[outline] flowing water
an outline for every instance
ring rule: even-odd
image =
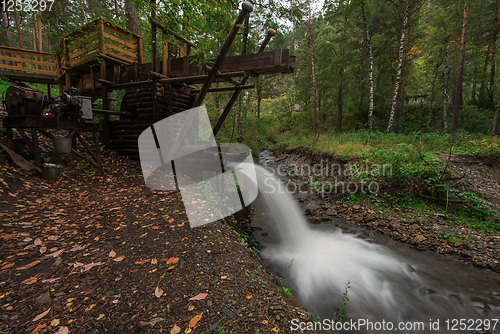
[[[268,169],[256,165],[256,173],[259,190],[259,196],[256,202],[258,210],[251,225],[259,229],[253,234],[263,247],[261,256],[277,275],[281,276],[302,305],[321,319],[334,319],[334,312],[340,308],[338,304],[349,281],[347,310],[342,323],[354,323],[356,327],[344,332],[373,333],[425,333],[429,332],[500,333],[500,324],[493,326],[500,317],[500,294],[499,274],[460,263],[452,257],[414,250],[403,244],[382,236],[369,236],[365,239],[358,236],[368,233],[360,228],[352,233],[344,233],[340,227],[351,230],[356,228],[347,222],[341,221],[310,225],[306,222],[296,198],[283,189],[282,182],[270,174]],[[267,155],[261,155],[262,162],[273,160]]]

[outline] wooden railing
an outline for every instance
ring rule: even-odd
[[[70,68],[84,64],[98,57],[100,57],[128,65],[135,63],[143,63],[142,42],[142,37],[133,33],[128,32],[101,19],[98,19],[86,25],[77,31],[65,36],[62,47],[62,65],[63,69]]]
[[[0,46],[0,70],[7,72],[18,73],[26,73],[47,75],[56,78],[58,73],[60,72],[58,56],[50,53],[15,48],[4,46]]]

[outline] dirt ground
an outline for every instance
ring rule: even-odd
[[[90,172],[81,166],[65,166],[57,182],[44,181],[35,171],[26,172],[14,165],[4,151],[0,149],[0,333],[239,333],[290,333],[290,319],[310,319],[310,315],[281,294],[271,275],[264,269],[258,257],[250,251],[227,221],[220,221],[197,228],[190,228],[180,193],[151,191],[145,186],[139,164],[105,152],[104,165],[114,172],[107,174]],[[0,139],[5,144],[10,144],[4,137]]]

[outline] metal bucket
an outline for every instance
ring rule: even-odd
[[[45,180],[52,181],[56,181],[60,175],[60,171],[61,165],[44,163],[43,166],[43,176]]]
[[[72,149],[72,138],[52,138],[56,153],[70,153]]]

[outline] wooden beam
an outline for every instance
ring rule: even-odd
[[[112,111],[108,110],[96,109],[92,109],[93,112],[100,114],[107,115],[111,115],[125,117],[131,117],[132,115],[127,113]]]
[[[231,110],[239,95],[242,89],[236,89],[233,94],[230,100],[226,106],[215,127],[213,131],[214,137],[215,137],[222,126],[227,116]],[[263,53],[267,45],[272,37],[276,35],[276,31],[274,29],[270,28],[267,33],[266,37],[259,49],[258,53]],[[241,80],[241,85],[245,84],[249,77],[248,75]]]
[[[148,80],[149,81],[140,81],[125,83],[121,83],[109,85],[108,88],[109,90],[124,89],[132,87],[149,85],[153,82]]]
[[[206,80],[210,79],[210,74],[206,74],[208,75],[185,76],[179,77],[167,78],[159,80],[160,82],[161,83],[166,84],[178,82],[188,82],[193,81]],[[229,72],[217,74],[213,75],[215,76],[211,79],[212,83],[215,79],[215,78],[220,79],[225,79],[235,77],[244,77],[248,74],[247,73],[243,71],[238,71],[240,72]]]
[[[164,26],[158,21],[155,18],[151,17],[150,16],[149,20],[151,24],[155,27],[160,29],[166,33],[166,34],[170,34],[180,41],[183,42],[189,46],[193,47],[196,45],[195,44],[186,38],[171,31],[171,30]]]
[[[217,59],[203,85],[193,104],[193,108],[199,107],[202,103],[210,87],[217,75],[218,70],[229,50],[229,49],[235,38],[239,29],[239,25],[243,22],[245,18],[253,9],[252,3],[246,1],[242,3],[242,8],[235,22],[224,43]],[[192,109],[188,114],[171,148],[167,154],[167,157],[163,157],[164,161],[170,161],[181,145],[188,130],[197,114],[197,110]]]
[[[240,12],[238,17],[233,25],[231,30],[228,35],[214,64],[200,92],[197,96],[194,102],[193,107],[197,107],[201,105],[203,101],[208,90],[215,79],[218,71],[234,40],[239,30],[239,25],[242,24],[245,18],[253,9],[252,3],[246,1],[242,3],[242,8]],[[180,131],[179,135],[182,133]]]
[[[251,89],[255,87],[255,85],[251,84],[253,85],[241,85],[225,87],[211,88],[207,91],[210,92],[216,92],[231,91],[239,89],[241,90],[246,89]],[[197,93],[201,90],[199,89],[196,89],[192,90],[192,93]]]

